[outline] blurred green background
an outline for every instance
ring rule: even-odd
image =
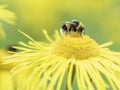
[[[44,30],[45,28],[52,37],[54,30],[59,30],[61,25],[62,25],[62,22],[67,21],[71,21],[72,19],[76,19],[80,21],[85,25],[86,29],[86,34],[93,38],[94,39],[99,43],[101,44],[108,41],[113,41],[114,43],[110,48],[115,51],[120,51],[120,24],[120,0],[73,0],[0,0],[0,4],[9,6],[6,8],[14,12],[15,12],[16,16],[17,16],[16,25],[10,25],[4,22],[3,21],[4,27],[4,29],[7,36],[7,38],[0,41],[0,47],[3,48],[10,44],[17,44],[19,40],[20,41],[27,41],[27,39],[16,30],[19,29],[23,31],[32,37],[36,40],[45,40],[44,36],[42,32],[43,28]]]

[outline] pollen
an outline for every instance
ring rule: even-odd
[[[100,48],[98,44],[92,39],[86,35],[81,35],[83,36],[78,35],[74,36],[64,35],[66,36],[61,37],[55,41],[55,42],[52,49],[52,53],[56,54],[56,55],[65,57],[66,58],[75,58],[77,60],[87,59],[91,57],[95,57],[99,55],[99,48]]]

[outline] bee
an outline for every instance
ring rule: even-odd
[[[60,32],[63,36],[64,34],[71,35],[74,33],[76,33],[80,34],[81,37],[84,32],[85,34],[85,28],[83,24],[77,20],[73,20],[70,22],[68,21],[64,22],[60,29]]]

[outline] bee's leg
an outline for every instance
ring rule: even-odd
[[[85,34],[85,30],[83,30],[80,32],[80,36],[81,36]]]
[[[68,35],[70,35],[70,32],[72,28],[71,26],[68,31]]]
[[[80,36],[81,38],[82,36],[82,32],[79,32]]]
[[[75,26],[73,28],[74,33],[75,32],[77,31],[77,30]]]
[[[78,32],[80,35],[81,37],[82,35],[82,31],[80,29],[79,27]]]

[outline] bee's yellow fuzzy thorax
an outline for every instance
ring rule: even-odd
[[[90,38],[86,35],[81,35],[83,36],[78,35],[74,36],[64,35],[65,36],[59,38],[59,40],[58,38],[54,44],[54,46],[52,52],[52,53],[56,54],[60,56],[62,56],[66,58],[70,58],[81,59],[88,59],[86,58],[97,56],[99,53],[99,47],[97,43],[92,39]]]

